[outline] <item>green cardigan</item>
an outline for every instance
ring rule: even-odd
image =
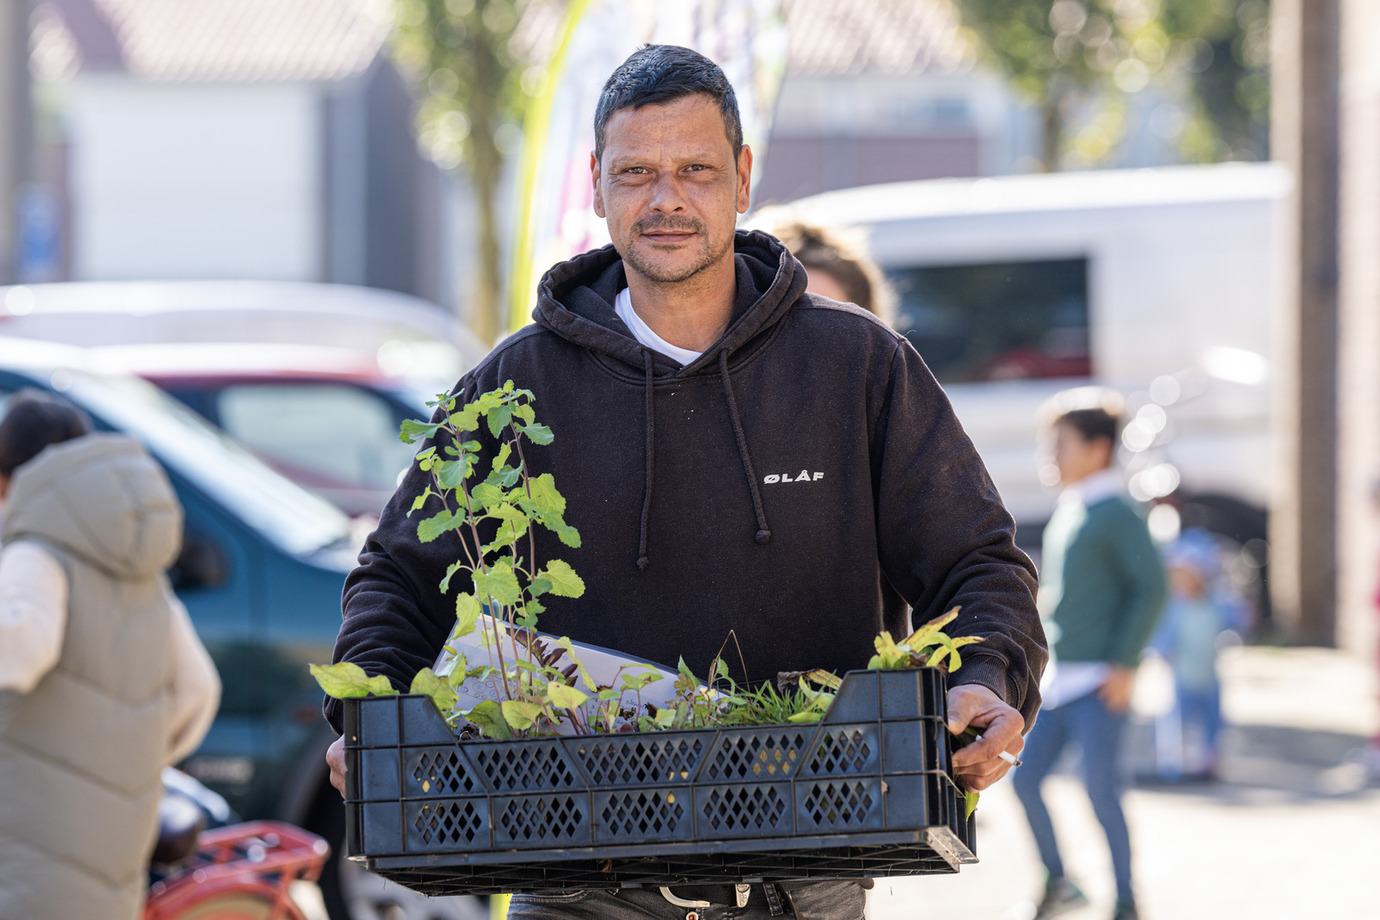
[[[1135,667],[1162,610],[1166,595],[1166,579],[1161,557],[1150,536],[1144,519],[1123,496],[1110,496],[1087,506],[1075,501],[1062,501],[1044,531],[1039,605],[1055,660],[1065,662],[1110,662]]]

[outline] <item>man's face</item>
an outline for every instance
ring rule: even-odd
[[[1065,485],[1073,484],[1093,474],[1109,467],[1112,461],[1112,443],[1104,438],[1085,439],[1077,428],[1070,424],[1059,423],[1054,426],[1053,460],[1059,472],[1060,482]]]
[[[616,111],[607,121],[602,162],[591,156],[595,214],[606,219],[610,237],[629,270],[659,284],[688,281],[708,268],[731,259],[736,215],[748,209],[751,153],[745,145],[735,158],[718,105],[708,96],[695,95],[664,104]]]

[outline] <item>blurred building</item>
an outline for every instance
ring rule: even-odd
[[[57,276],[78,279],[185,278],[252,278],[355,283],[417,294],[435,300],[443,289],[440,253],[445,177],[418,154],[412,135],[412,105],[402,79],[385,56],[388,3],[375,0],[43,0],[32,16],[31,65],[38,87],[42,170],[61,232]]]
[[[976,67],[974,51],[949,0],[913,0],[904,4],[874,0],[844,4],[823,0],[784,0],[782,5],[790,36],[789,57],[768,149],[764,181],[753,197],[759,203],[786,201],[823,191],[887,182],[929,178],[989,175],[1015,171],[1017,159],[1030,147],[1029,121],[997,75]]]
[[[964,30],[954,0],[850,0],[780,0],[790,37],[789,56],[766,156],[765,178],[753,195],[757,204],[787,201],[824,191],[906,180],[992,176],[1033,171],[1040,149],[1040,120],[1034,107],[1014,94],[1002,76],[979,60],[973,37]],[[1183,161],[1170,139],[1153,129],[1152,111],[1175,109],[1175,99],[1164,89],[1149,88],[1126,99],[1128,129],[1109,161],[1098,165],[1128,168],[1169,165]]]

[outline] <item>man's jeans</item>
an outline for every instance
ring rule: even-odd
[[[1013,788],[1023,806],[1043,864],[1050,877],[1057,878],[1065,874],[1050,815],[1039,790],[1043,780],[1053,769],[1070,742],[1080,747],[1083,780],[1095,814],[1107,837],[1119,901],[1132,902],[1131,853],[1129,834],[1121,804],[1124,785],[1121,769],[1121,740],[1128,715],[1111,713],[1095,692],[1052,709],[1042,710],[1021,754],[1023,765],[1013,770]]]
[[[507,917],[511,920],[688,920],[727,920],[864,920],[866,893],[861,883],[852,881],[785,884],[784,914],[775,916],[765,907],[736,908],[731,906],[697,907],[678,906],[666,900],[657,888],[608,890],[594,889],[513,894]]]

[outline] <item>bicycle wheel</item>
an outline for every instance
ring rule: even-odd
[[[167,920],[269,920],[273,915],[276,899],[275,894],[258,891],[226,891],[210,894],[204,899],[199,899],[171,916]],[[288,906],[278,916],[284,920],[302,920],[302,915],[294,906]]]

